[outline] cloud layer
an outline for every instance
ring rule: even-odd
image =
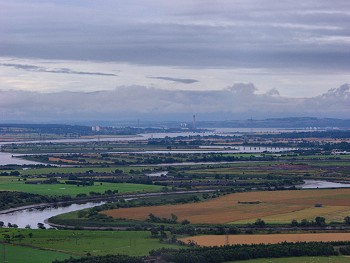
[[[108,120],[123,120],[134,117],[153,119],[181,116],[191,116],[194,112],[203,119],[207,119],[214,115],[216,119],[239,119],[252,117],[257,118],[263,118],[287,116],[307,116],[348,118],[350,111],[350,84],[345,84],[336,89],[332,89],[322,95],[302,99],[281,97],[276,89],[263,94],[258,94],[254,85],[241,83],[223,90],[213,91],[164,90],[139,86],[124,86],[111,91],[87,92],[74,92],[42,93],[27,91],[2,91],[0,99],[0,108],[3,120],[24,120],[28,121],[63,120],[91,120],[95,119]]]
[[[94,72],[74,71],[74,70],[67,68],[53,68],[53,69],[32,65],[24,64],[4,63],[0,63],[0,66],[9,67],[22,70],[33,72],[55,73],[62,74],[68,74],[87,75],[106,76],[118,76],[115,74],[108,73]]]
[[[328,89],[350,81],[350,1],[305,0],[301,2],[265,0],[181,0],[175,1],[152,0],[148,1],[136,0],[123,1],[63,0],[0,0],[0,107],[2,119],[42,119],[97,118],[120,119],[136,116],[176,116],[196,113],[225,118],[267,117],[301,115],[347,117],[349,112],[349,85],[326,92]],[[251,84],[240,83],[259,83],[259,89]]]
[[[293,1],[251,0],[230,1],[226,0],[213,1],[193,0],[167,1],[153,0],[145,2],[141,0],[119,1],[108,0],[102,1],[64,0],[58,1],[12,0],[0,2],[0,37],[1,45],[0,56],[27,57],[111,61],[153,65],[167,65],[213,67],[229,66],[230,67],[307,68],[335,70],[348,70],[350,66],[348,62],[350,42],[350,2],[342,0],[329,1],[307,0],[297,4]]]
[[[192,79],[172,78],[174,77],[158,77],[160,76],[156,77],[150,76],[147,78],[156,79],[165,80],[173,82],[177,82],[185,84],[191,84],[196,82],[200,82],[198,80]]]

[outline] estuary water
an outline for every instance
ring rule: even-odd
[[[327,181],[317,180],[304,180],[305,183],[301,185],[297,185],[296,187],[298,188],[305,189],[317,189],[334,188],[350,188],[350,184],[344,183],[340,183]]]
[[[17,224],[19,228],[25,228],[28,224],[32,229],[37,229],[37,223],[43,223],[47,227],[51,227],[44,221],[47,219],[54,216],[65,213],[76,211],[83,209],[101,205],[106,202],[98,202],[96,203],[90,202],[83,204],[73,204],[66,206],[57,206],[55,207],[51,206],[40,208],[30,208],[9,213],[5,214],[0,214],[0,221],[4,222],[6,227],[9,223],[13,224]]]
[[[47,164],[43,163],[32,161],[27,160],[14,157],[12,153],[2,152],[0,152],[0,166],[3,165],[15,164],[18,165],[35,165],[42,164],[46,165]]]
[[[205,153],[209,154],[210,153],[265,153],[263,152],[270,153],[277,153],[289,151],[296,150],[296,148],[281,147],[268,147],[248,146],[199,146],[199,149],[184,149],[176,150],[178,149],[170,150],[148,150],[142,151],[122,152],[112,151],[106,153],[133,153],[138,154],[136,153],[143,154],[141,153],[150,154],[184,154],[189,153],[187,154]]]

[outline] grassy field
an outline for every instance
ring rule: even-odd
[[[194,241],[201,246],[223,246],[229,244],[229,245],[244,244],[275,244],[285,242],[317,242],[346,241],[350,241],[350,233],[305,233],[301,234],[300,233],[296,234],[270,234],[248,235],[211,235],[195,236],[179,239],[187,243],[190,241]]]
[[[70,255],[63,253],[53,251],[37,249],[33,248],[14,245],[8,244],[2,244],[0,247],[0,262],[15,263],[23,262],[28,263],[50,263],[54,260],[63,260],[68,258],[72,255]]]
[[[341,256],[334,256],[332,257],[301,257],[281,258],[270,258],[258,259],[250,260],[238,261],[234,261],[234,263],[297,263],[348,263],[349,261],[349,257]],[[230,263],[232,262],[228,262],[226,263]]]
[[[260,218],[264,220],[268,223],[289,223],[294,219],[304,219],[312,220],[317,216],[321,216],[325,217],[327,222],[334,221],[342,221],[345,216],[350,215],[350,189],[316,189],[314,190],[274,191],[252,192],[238,193],[227,195],[207,201],[193,204],[168,205],[149,207],[144,207],[128,208],[105,211],[105,214],[118,218],[123,218],[139,220],[145,220],[151,212],[156,216],[169,218],[171,213],[177,215],[180,221],[186,219],[193,223],[225,224],[226,223],[253,223],[256,219]],[[315,207],[315,204],[322,204],[322,207]]]
[[[29,193],[53,196],[66,195],[75,196],[78,194],[88,194],[92,191],[102,193],[108,190],[118,190],[119,193],[136,192],[153,191],[157,191],[161,189],[161,186],[151,185],[138,184],[120,183],[99,183],[95,182],[94,186],[82,186],[63,184],[25,184],[24,181],[18,181],[17,178],[11,177],[0,177],[0,191],[20,191]]]
[[[164,244],[160,243],[158,239],[151,238],[149,231],[84,231],[62,230],[28,230],[24,229],[20,230],[16,230],[0,229],[0,238],[5,232],[3,231],[11,231],[6,233],[12,235],[12,230],[16,235],[21,234],[26,237],[20,241],[16,238],[14,242],[29,246],[36,248],[48,249],[59,252],[79,256],[83,256],[89,253],[93,255],[120,254],[125,254],[137,256],[148,255],[149,250],[165,247],[180,247],[176,245]],[[27,235],[30,233],[34,233],[31,238]]]

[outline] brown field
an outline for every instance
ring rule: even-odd
[[[156,216],[169,218],[172,213],[178,216],[178,221],[186,219],[193,223],[221,224],[239,222],[254,222],[257,218],[268,219],[275,223],[282,223],[289,222],[293,219],[313,219],[317,216],[321,216],[325,217],[327,221],[332,220],[342,221],[345,216],[350,214],[350,189],[332,189],[320,190],[272,191],[238,193],[227,195],[214,199],[208,201],[188,204],[155,206],[151,207],[145,207],[127,208],[104,211],[104,213],[115,218],[122,218],[138,220],[146,220],[151,212]],[[323,207],[315,208],[314,204],[322,204]],[[261,203],[249,204],[247,202],[257,202]]]
[[[284,242],[308,242],[317,241],[321,242],[340,241],[350,241],[350,233],[313,233],[309,234],[272,234],[250,235],[212,235],[198,236],[188,237],[179,239],[187,244],[191,241],[197,242],[196,243],[201,246],[217,246],[241,244],[272,244]]]
[[[79,161],[75,161],[61,158],[55,157],[49,157],[49,161],[54,162],[59,162],[61,161],[65,163],[75,163],[75,164],[79,163]]]

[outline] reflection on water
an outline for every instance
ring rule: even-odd
[[[70,212],[92,207],[104,204],[106,202],[101,202],[95,203],[89,202],[91,203],[79,204],[73,204],[66,206],[47,207],[43,208],[28,209],[14,212],[6,214],[0,214],[0,221],[4,221],[6,227],[8,223],[17,224],[19,228],[24,228],[28,225],[30,225],[32,229],[36,229],[38,223],[43,223],[46,227],[50,227],[49,225],[44,223],[44,220],[57,215]]]
[[[195,150],[154,150],[134,152],[121,152],[124,153],[140,153],[155,154],[159,153],[164,154],[170,154],[203,153],[262,153],[266,152],[273,153],[289,151],[296,150],[296,148],[278,147],[260,147],[236,146],[232,146],[232,148],[225,146],[213,146],[215,147],[207,146],[203,146],[199,148],[201,149]],[[112,152],[107,152],[110,153],[119,153],[114,151]]]
[[[32,161],[27,160],[23,159],[17,158],[12,157],[12,153],[0,152],[0,165],[16,164],[17,165],[30,165],[35,164],[33,165],[39,164],[43,164],[43,163]]]
[[[166,176],[168,173],[168,171],[160,171],[162,172],[157,172],[145,174],[148,176],[153,177],[157,177]]]
[[[350,184],[342,183],[331,182],[327,181],[315,180],[304,180],[305,184],[296,186],[297,188],[308,189],[314,189],[321,188],[319,189],[326,188],[350,188]]]

